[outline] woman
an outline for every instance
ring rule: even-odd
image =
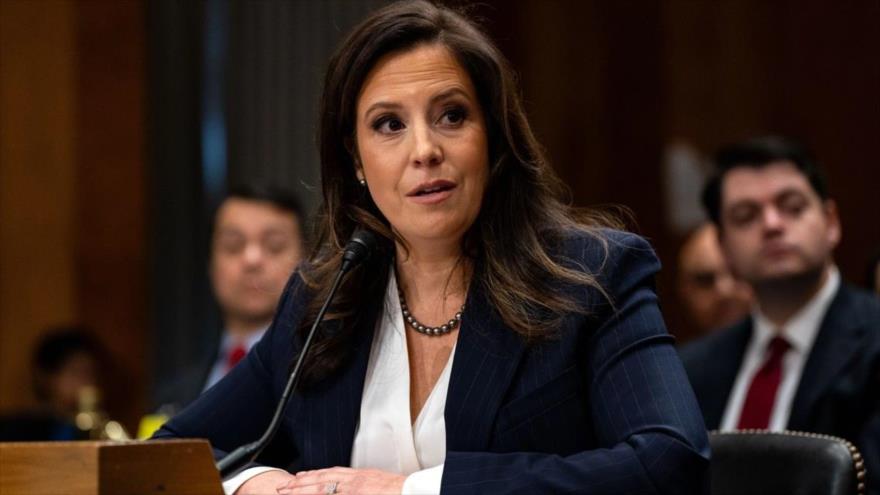
[[[309,355],[303,384],[291,400],[281,431],[258,461],[284,470],[247,469],[224,486],[235,493],[699,493],[707,465],[708,447],[701,416],[657,308],[652,279],[659,266],[649,246],[636,236],[598,228],[598,222],[579,221],[559,199],[559,186],[528,127],[509,67],[491,42],[459,14],[425,2],[402,2],[378,11],[357,27],[330,61],[322,103],[320,140],[324,199],[318,248],[289,283],[272,327],[246,360],[187,410],[167,424],[158,436],[207,437],[220,455],[258,437],[267,424],[289,368],[341,262],[341,248],[358,225],[369,228],[385,240],[382,252],[349,274]]]

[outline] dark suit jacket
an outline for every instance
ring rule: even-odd
[[[856,443],[867,460],[869,479],[877,480],[880,475],[880,394],[880,302],[872,295],[843,284],[839,289],[828,309],[804,368],[794,399],[787,429],[815,432],[843,437]],[[752,320],[748,318],[735,325],[685,346],[680,352],[709,429],[718,428],[752,332]],[[872,493],[879,489],[872,480]]]
[[[175,374],[174,378],[161,386],[154,395],[153,410],[158,411],[169,410],[173,413],[181,410],[195,400],[203,391],[208,378],[217,358],[219,345],[215,344],[211,347],[215,350],[204,357],[199,358],[192,364]]]
[[[472,284],[458,337],[445,408],[447,451],[441,489],[446,493],[493,493],[694,494],[703,492],[708,463],[708,441],[700,412],[657,306],[652,280],[660,265],[650,247],[641,237],[608,231],[608,254],[594,237],[576,235],[561,250],[567,260],[594,273],[613,300],[613,307],[597,290],[580,288],[575,295],[594,313],[590,316],[568,314],[556,338],[530,346],[503,324],[487,302],[482,288]],[[307,296],[296,276],[282,299],[274,324],[241,365],[158,432],[157,437],[202,437],[210,439],[218,455],[259,437],[268,422],[286,378],[295,350],[291,333],[298,324]],[[363,327],[356,340],[356,358],[333,377],[293,396],[280,432],[259,461],[286,468],[307,469],[349,465],[373,330]]]

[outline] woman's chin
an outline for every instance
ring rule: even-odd
[[[398,229],[404,239],[411,245],[416,244],[420,245],[429,244],[439,245],[448,244],[459,244],[467,229],[461,227],[460,222],[452,223],[445,223],[441,221],[429,222],[407,229]]]

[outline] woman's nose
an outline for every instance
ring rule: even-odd
[[[443,159],[443,152],[436,136],[428,124],[415,126],[411,135],[413,140],[412,147],[412,163],[423,166],[428,165],[435,165],[441,163]]]

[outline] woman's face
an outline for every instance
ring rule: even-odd
[[[410,244],[425,241],[459,241],[478,216],[488,177],[488,155],[487,136],[483,113],[470,77],[446,48],[437,44],[424,44],[404,52],[390,54],[380,59],[365,79],[357,103],[356,141],[359,160],[357,176],[365,179],[373,200],[395,230]]]

